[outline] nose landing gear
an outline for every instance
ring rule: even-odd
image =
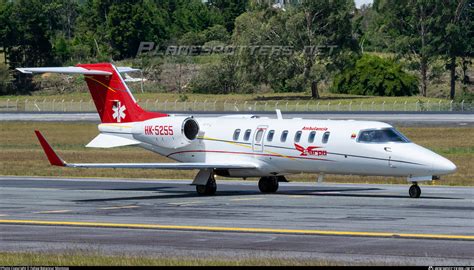
[[[421,194],[421,188],[418,186],[417,182],[414,182],[412,186],[409,189],[409,194],[411,198],[419,198]]]

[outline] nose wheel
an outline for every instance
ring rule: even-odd
[[[416,184],[418,183],[414,183],[409,189],[409,194],[411,198],[419,198],[421,194],[421,188]]]
[[[259,181],[258,186],[261,192],[264,193],[273,193],[277,191],[279,186],[279,178],[277,177],[261,177]]]

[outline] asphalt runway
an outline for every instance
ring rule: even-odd
[[[212,257],[244,258],[319,259],[347,263],[442,265],[474,265],[474,187],[422,186],[422,198],[416,199],[408,198],[408,185],[321,184],[311,183],[282,183],[277,194],[260,194],[255,181],[218,181],[217,195],[210,197],[197,196],[190,180],[67,179],[34,177],[0,177],[0,251],[99,251],[105,253],[207,258]]]
[[[426,112],[418,113],[396,112],[315,112],[311,113],[305,112],[283,112],[283,118],[292,118],[346,120],[350,119],[355,120],[361,120],[380,121],[395,125],[410,126],[474,126],[474,112],[468,112],[462,113],[458,112],[448,113]],[[28,113],[0,113],[0,121],[83,121],[100,123],[98,113]],[[197,117],[206,117],[219,116],[227,114],[251,114],[251,112],[190,112],[185,115],[193,115]],[[275,113],[271,112],[255,112],[254,115],[276,118]],[[178,114],[183,114],[183,112],[179,112]]]

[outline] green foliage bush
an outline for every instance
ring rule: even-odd
[[[207,42],[212,41],[220,41],[226,43],[228,42],[230,38],[230,34],[229,34],[224,26],[218,24],[213,26],[212,26],[202,32],[205,36]]]
[[[12,88],[12,86],[10,82],[11,78],[10,77],[9,71],[7,67],[4,63],[0,63],[0,95],[9,94],[11,94]]]
[[[418,93],[418,83],[416,77],[404,71],[400,65],[391,60],[368,54],[364,54],[361,58],[357,60],[354,66],[345,70],[341,73],[335,76],[331,89],[331,92],[337,93],[363,95],[386,96],[410,96]]]
[[[241,80],[238,79],[236,61],[232,56],[228,56],[223,58],[222,62],[208,64],[202,69],[198,76],[193,79],[190,83],[190,88],[193,93],[218,94],[224,94],[235,93],[240,92],[241,87]]]

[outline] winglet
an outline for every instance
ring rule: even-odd
[[[35,130],[35,133],[47,157],[51,165],[58,166],[66,166],[66,163],[57,155],[49,144],[39,130]]]

